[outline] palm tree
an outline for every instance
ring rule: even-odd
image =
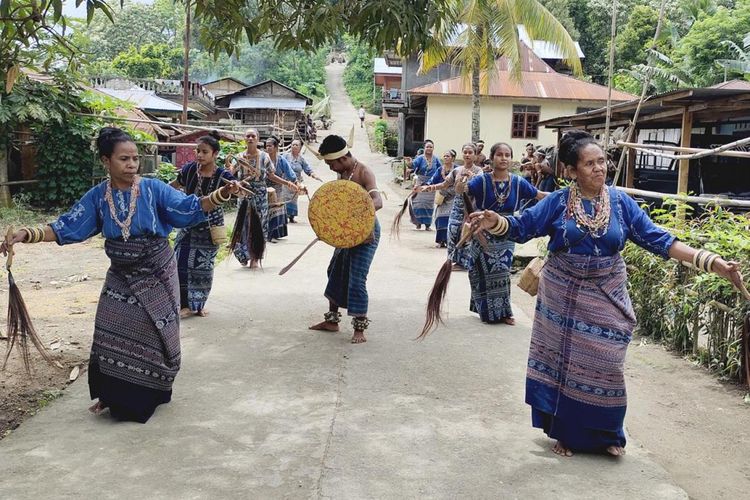
[[[462,76],[471,81],[472,95],[472,141],[479,141],[480,125],[480,92],[488,92],[490,80],[496,73],[496,60],[503,55],[507,58],[511,78],[519,84],[522,78],[521,44],[517,25],[524,25],[531,38],[550,42],[561,50],[567,63],[577,75],[581,73],[581,66],[575,43],[560,22],[537,0],[450,0],[443,21],[435,30],[432,43],[420,53],[420,72],[424,73],[443,63],[460,65]]]

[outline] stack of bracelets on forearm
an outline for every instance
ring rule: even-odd
[[[504,235],[509,230],[509,224],[507,219],[503,216],[499,216],[498,222],[491,228],[487,231],[491,234],[498,236]]]
[[[224,196],[221,188],[215,190],[208,195],[209,200],[213,205],[218,206],[222,205],[224,203],[228,202],[231,198],[231,194]]]
[[[44,241],[45,235],[45,226],[40,226],[36,227],[24,227],[20,229],[28,234],[23,241],[25,243],[38,243]]]
[[[714,253],[704,250],[698,250],[693,256],[692,261],[692,265],[695,269],[706,272],[712,272],[713,265],[720,256]]]

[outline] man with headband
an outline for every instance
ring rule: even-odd
[[[329,311],[324,314],[324,321],[311,327],[309,329],[337,332],[341,318],[340,308],[347,308],[348,315],[353,317],[352,322],[354,333],[351,342],[356,344],[366,342],[364,332],[370,322],[367,317],[368,307],[368,295],[366,287],[367,276],[378,245],[380,234],[380,226],[376,218],[372,237],[356,247],[346,249],[336,248],[327,270],[328,280],[325,295],[329,302]],[[369,194],[377,211],[384,206],[376,185],[376,180],[372,171],[353,157],[344,138],[337,135],[329,135],[322,142],[318,152],[319,158],[323,159],[332,171],[336,172],[340,179],[353,181],[363,187]]]

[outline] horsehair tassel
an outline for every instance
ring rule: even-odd
[[[249,209],[249,249],[251,254],[251,258],[261,260],[265,254],[266,242],[263,230],[262,221],[259,213],[254,207],[250,206]]]
[[[316,238],[304,248],[300,254],[296,257],[286,266],[280,270],[279,275],[283,275],[293,267],[302,257],[302,256],[320,240],[319,238]]]
[[[11,243],[13,234],[13,228],[9,227],[6,237],[6,243],[8,250],[8,258],[6,262],[6,269],[8,273],[9,289],[7,324],[7,348],[2,367],[3,371],[5,369],[14,345],[18,342],[18,347],[20,351],[26,373],[31,377],[31,361],[29,343],[29,338],[34,346],[48,364],[59,368],[63,368],[62,364],[52,358],[40,338],[34,327],[24,300],[11,272],[14,251]]]
[[[410,194],[404,201],[401,208],[394,218],[391,228],[390,237],[396,236],[397,240],[400,236],[400,224],[403,216],[407,210],[409,205],[410,200],[414,198],[418,193],[415,192]]]
[[[441,267],[428,297],[425,322],[417,340],[422,340],[440,324],[444,323],[441,310],[447,290],[452,272],[452,261],[448,258]]]
[[[232,232],[232,236],[230,240],[227,249],[233,250],[240,241],[243,227],[244,227],[247,215],[247,208],[250,202],[246,200],[241,202],[239,207]]]

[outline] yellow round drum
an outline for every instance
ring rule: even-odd
[[[346,180],[338,180],[325,183],[314,194],[310,202],[308,210],[308,217],[314,231],[319,239],[337,248],[351,248],[361,244],[372,234],[375,223],[375,207],[370,195],[357,183]]]

